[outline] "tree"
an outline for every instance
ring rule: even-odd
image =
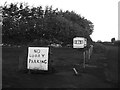
[[[115,38],[112,38],[111,41],[113,44],[115,42]]]
[[[99,43],[102,43],[102,41],[100,40],[96,41]]]
[[[18,3],[15,4],[11,3],[10,5],[6,5],[6,3],[3,7],[3,42],[8,43],[12,43],[17,44],[21,43],[26,44],[30,42],[35,40],[35,39],[39,40],[41,38],[49,40],[54,42],[56,40],[60,42],[67,43],[72,43],[72,39],[77,36],[79,36],[86,37],[89,41],[91,40],[90,35],[92,34],[94,26],[92,22],[91,21],[84,18],[72,11],[64,11],[56,9],[53,10],[52,6],[46,6],[45,10],[42,9],[42,6],[34,7],[30,8],[29,5],[22,3],[18,4]]]

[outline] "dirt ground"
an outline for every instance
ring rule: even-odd
[[[20,72],[18,69],[18,59],[19,55],[22,50],[21,48],[3,48],[2,53],[2,86],[3,90],[5,88],[116,88],[117,86],[117,78],[116,80],[117,72],[116,67],[115,67],[117,64],[116,59],[117,61],[117,51],[116,47],[110,46],[111,47],[107,47],[107,49],[106,54],[100,53],[93,53],[91,59],[86,62],[86,67],[84,70],[82,67],[83,57],[82,52],[78,51],[74,49],[68,48],[54,48],[53,53],[55,57],[55,60],[54,71],[50,73],[32,73]],[[78,72],[78,75],[76,75],[73,69],[75,67]],[[114,72],[114,75],[110,76],[108,75],[112,72]],[[108,67],[112,64],[114,64],[113,67],[110,68]],[[114,53],[114,57],[113,55],[110,55]],[[108,51],[110,50],[111,52]],[[113,63],[114,62],[115,60],[115,63]]]

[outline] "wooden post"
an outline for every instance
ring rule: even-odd
[[[88,51],[88,59],[90,59],[91,53],[91,48],[89,48]]]
[[[90,45],[90,53],[92,56],[93,49],[93,45]]]
[[[85,65],[86,55],[84,50],[83,55],[83,68],[85,68]]]
[[[85,57],[86,55],[86,59],[87,61],[89,57],[89,53],[88,50],[86,50],[86,54]]]

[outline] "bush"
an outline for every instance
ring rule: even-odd
[[[45,39],[39,39],[41,40],[35,39],[34,41],[28,44],[28,46],[47,46],[51,43],[47,40]]]
[[[100,43],[94,43],[93,52],[96,53],[105,53],[106,49],[104,45]]]
[[[120,46],[120,41],[115,41],[114,44],[116,46]]]

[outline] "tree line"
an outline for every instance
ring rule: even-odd
[[[86,19],[73,11],[68,11],[58,10],[58,8],[54,9],[53,10],[52,6],[46,6],[44,10],[42,6],[33,7],[35,6],[30,7],[28,4],[22,3],[12,3],[10,4],[5,4],[1,7],[3,8],[2,15],[3,19],[2,32],[2,37],[3,43],[18,44],[27,44],[30,42],[35,40],[35,39],[39,40],[41,39],[45,39],[52,42],[61,42],[65,44],[69,44],[72,43],[73,38],[77,36],[85,37],[89,40],[87,41],[92,41],[92,39],[90,37],[91,33],[92,34],[94,26],[92,22],[91,21]]]

